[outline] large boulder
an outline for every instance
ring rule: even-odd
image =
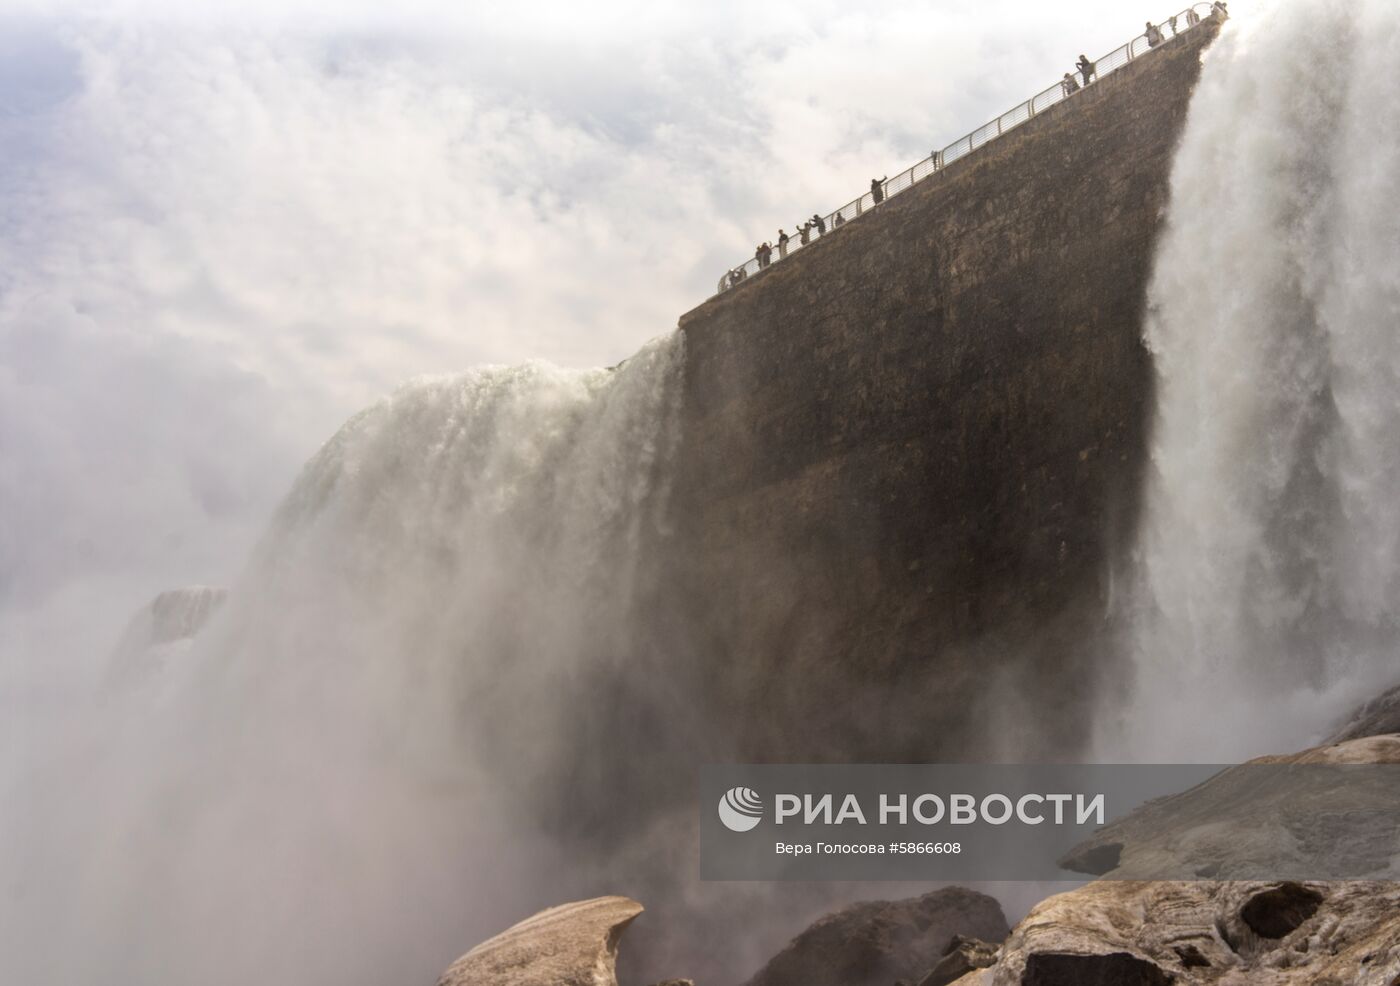
[[[1276,880],[1129,881],[1103,880],[1051,898],[1036,906],[1004,942],[993,968],[967,973],[957,986],[1400,986],[1400,883],[1389,879],[1307,882]],[[1180,868],[1228,873],[1244,858],[1256,866],[1287,865],[1289,842],[1326,839],[1325,817],[1337,810],[1323,786],[1303,788],[1303,804],[1278,779],[1299,771],[1259,775],[1235,767],[1184,793],[1152,802],[1107,827],[1071,854],[1068,861],[1101,867],[1112,874]],[[1290,765],[1400,763],[1400,736],[1372,736],[1254,762]],[[1394,878],[1388,861],[1395,848],[1392,823],[1380,825],[1386,852],[1377,857],[1375,870]],[[1338,789],[1332,794],[1353,797],[1356,792]]]
[[[1400,976],[1400,884],[1358,881],[1317,884],[1230,882],[1145,882],[1103,881],[1047,899],[1031,911],[1007,939],[996,967],[958,980],[958,986],[1209,986],[1391,986]]]
[[[623,931],[643,909],[638,902],[618,895],[559,905],[540,912],[473,948],[450,966],[439,981],[439,986],[616,986],[615,970],[618,942]]]
[[[999,904],[989,896],[959,887],[948,887],[909,900],[860,902],[824,917],[802,932],[748,981],[748,986],[892,986],[898,979],[917,984],[945,957],[958,936],[999,943],[1010,930]]]
[[[1367,736],[1287,755],[1263,757],[1225,770],[1185,792],[1152,801],[1102,828],[1059,860],[1062,867],[1078,872],[1121,879],[1245,879],[1314,877],[1376,879],[1394,879],[1394,819],[1400,811],[1400,791],[1393,767],[1366,772],[1331,770],[1328,766],[1400,764],[1400,735]]]

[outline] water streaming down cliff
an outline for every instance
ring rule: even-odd
[[[642,637],[653,560],[668,537],[668,479],[678,423],[682,336],[672,333],[613,370],[567,371],[538,363],[413,382],[351,419],[306,466],[238,583],[193,646],[152,681],[113,695],[93,730],[101,746],[63,770],[65,784],[35,789],[23,884],[34,888],[18,913],[6,917],[4,968],[31,981],[204,982],[428,982],[466,946],[537,907],[614,888],[615,880],[598,880],[589,853],[561,851],[561,830],[587,841],[630,744],[640,765],[664,751],[647,716],[665,716],[678,743],[686,736],[684,682],[672,675],[637,676],[648,660]],[[628,813],[637,840],[646,840],[645,810]]]
[[[1150,470],[1132,585],[1134,685],[1125,714],[1102,729],[1100,755],[1212,761],[1291,747],[1319,732],[1367,690],[1400,677],[1400,254],[1400,119],[1392,103],[1400,85],[1400,8],[1386,0],[1350,2],[1287,3],[1248,23],[1232,24],[1208,54],[1174,167],[1167,229],[1159,245],[1145,336],[1154,361],[1158,387]]]
[[[571,699],[582,700],[585,686],[623,668],[639,604],[648,588],[644,558],[666,535],[669,464],[677,430],[680,336],[650,345],[617,370],[567,371],[536,363],[414,383],[351,420],[308,465],[274,522],[244,582],[231,597],[223,646],[241,659],[220,664],[243,685],[286,694],[288,677],[363,676],[358,685],[336,685],[356,702],[371,694],[387,735],[410,748],[463,739],[434,735],[432,728],[472,722],[471,749],[488,762],[507,759],[515,776],[536,777],[556,751],[535,731]]]

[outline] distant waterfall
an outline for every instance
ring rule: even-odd
[[[1298,747],[1369,689],[1400,680],[1400,119],[1393,100],[1400,89],[1400,7],[1389,0],[1287,2],[1248,22],[1230,23],[1208,54],[1174,167],[1170,211],[1150,290],[1146,338],[1158,373],[1151,465],[1136,561],[1132,696],[1123,718],[1104,729],[1102,757],[1216,760]]]
[[[508,761],[519,779],[549,769],[560,752],[541,727],[558,728],[558,709],[540,721],[549,704],[583,699],[586,687],[624,658],[640,595],[647,589],[643,549],[665,536],[670,459],[677,438],[682,337],[678,333],[654,343],[616,370],[565,371],[542,363],[413,382],[350,420],[304,469],[229,604],[224,636],[208,643],[239,656],[215,660],[211,673],[260,695],[286,695],[290,680],[303,679],[315,702],[352,701],[358,729],[377,725],[398,756],[468,749],[493,762]],[[343,679],[329,692],[314,683],[327,674]],[[434,729],[457,729],[467,722],[470,735],[441,736]],[[371,710],[386,721],[366,724],[362,717]],[[417,710],[410,728],[404,710]]]

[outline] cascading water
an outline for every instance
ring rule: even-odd
[[[615,794],[615,765],[630,744],[646,763],[646,716],[663,716],[684,743],[686,698],[681,680],[665,676],[617,702],[639,659],[651,565],[667,536],[667,479],[678,430],[682,337],[677,333],[653,343],[615,370],[566,371],[543,365],[488,369],[412,383],[352,419],[307,465],[238,584],[191,648],[166,664],[145,693],[114,695],[92,725],[92,747],[53,772],[65,785],[35,785],[17,819],[29,819],[24,870],[14,885],[32,887],[14,914],[0,914],[0,977],[17,981],[152,983],[428,982],[466,947],[539,907],[619,888],[593,868],[606,854],[563,851],[567,838],[592,839],[588,811]],[[620,812],[640,842],[647,818]],[[53,818],[73,827],[73,834],[52,831]]]
[[[1125,714],[1101,732],[1099,755],[1106,759],[1217,761],[1298,747],[1370,689],[1400,679],[1400,229],[1400,120],[1392,102],[1400,87],[1400,7],[1388,1],[1286,3],[1247,23],[1230,23],[1209,52],[1173,169],[1170,213],[1151,282],[1146,337],[1158,374],[1151,465],[1137,552],[1132,619],[1133,680]]]

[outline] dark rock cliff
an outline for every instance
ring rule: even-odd
[[[1169,170],[1203,52],[1216,32],[1211,23],[1134,62],[759,275],[686,314],[685,428],[675,486],[677,579],[685,602],[673,625],[717,707],[729,709],[740,756],[777,759],[877,759],[1071,755],[1085,727],[1097,656],[1106,639],[1110,573],[1133,528],[1145,462],[1152,376],[1141,333],[1153,248],[1167,202]],[[1017,692],[1028,698],[1024,713],[996,716]]]

